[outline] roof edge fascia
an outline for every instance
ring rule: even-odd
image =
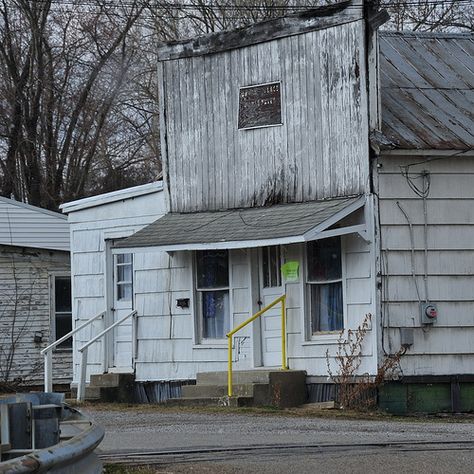
[[[437,149],[395,149],[384,149],[382,148],[379,153],[380,155],[395,156],[405,155],[414,156],[438,156],[453,157],[474,156],[474,149],[466,149],[462,150],[450,149],[443,150]]]
[[[48,215],[63,220],[67,219],[67,217],[57,212],[46,209],[26,203],[12,199],[7,198],[0,195],[0,201],[4,202],[8,204],[27,209],[36,212]]]
[[[158,45],[157,56],[159,61],[166,61],[218,53],[283,38],[302,34],[306,32],[324,29],[346,23],[364,19],[364,9],[362,0],[342,0],[333,4],[325,5],[280,17],[266,20],[245,27],[207,34],[199,37],[180,41],[165,42]]]
[[[157,181],[155,182],[149,183],[112,192],[98,195],[74,201],[63,203],[60,207],[63,213],[69,213],[94,207],[96,207],[118,201],[125,200],[162,191],[163,189],[163,181]]]

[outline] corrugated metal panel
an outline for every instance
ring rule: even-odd
[[[447,149],[460,150],[471,149],[474,145],[474,35],[457,34],[393,33],[380,34],[382,118],[382,130],[386,137],[390,139],[396,147],[404,149]]]
[[[164,86],[164,108],[171,212],[187,212],[258,206],[281,203],[308,201],[329,197],[360,194],[368,191],[368,158],[363,20],[351,23],[214,54],[162,62]],[[281,80],[283,125],[249,130],[238,130],[239,87],[267,83]]]
[[[69,251],[69,225],[66,217],[60,214],[19,202],[0,197],[0,244],[25,247],[60,250]]]

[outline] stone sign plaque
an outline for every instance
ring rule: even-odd
[[[271,126],[282,125],[281,108],[281,93],[280,82],[275,82],[266,84],[243,87],[240,88],[239,95],[239,104],[238,129],[247,129]]]

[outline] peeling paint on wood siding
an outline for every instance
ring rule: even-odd
[[[171,211],[178,212],[259,206],[285,202],[307,201],[330,197],[368,192],[367,101],[365,87],[364,27],[362,20],[351,23],[214,54],[170,60],[162,63],[164,79],[168,168]],[[238,99],[240,87],[282,81],[282,125],[249,130],[238,130]]]
[[[67,274],[69,270],[69,253],[65,251],[54,251],[35,249],[24,249],[20,247],[0,246],[0,349],[2,353],[0,357],[0,376],[4,376],[5,364],[5,358],[11,345],[9,340],[12,336],[17,339],[11,374],[9,381],[20,379],[22,385],[41,385],[43,381],[43,357],[40,353],[51,341],[51,306],[49,286],[49,278],[51,273],[58,272]],[[54,383],[70,383],[72,376],[72,353],[67,351],[54,351],[53,358]],[[42,343],[34,343],[35,332],[42,332]]]

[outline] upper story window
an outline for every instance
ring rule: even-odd
[[[229,285],[229,256],[227,250],[205,250],[196,253],[196,283],[197,305],[202,339],[223,339],[230,328]]]
[[[262,247],[262,268],[263,288],[280,287],[282,283],[281,280],[281,254],[279,246],[271,246],[267,247]]]
[[[132,254],[118,254],[115,261],[116,279],[115,283],[116,287],[116,293],[117,301],[128,301],[132,299],[133,270]]]
[[[72,310],[71,287],[71,280],[70,276],[53,276],[53,315],[54,316],[52,332],[54,336],[54,340],[57,340],[69,333],[72,329]],[[72,349],[72,337],[70,337],[57,346],[58,349]]]
[[[343,304],[342,281],[341,244],[340,236],[331,238],[314,241],[307,244],[307,286],[311,331],[314,334],[319,332],[332,331],[339,331],[343,329]]]

